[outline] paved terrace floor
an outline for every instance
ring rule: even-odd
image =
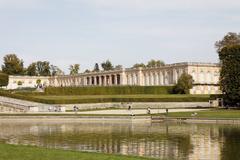
[[[115,115],[113,114],[120,115],[130,115],[132,114],[137,115],[142,114],[146,114],[148,113],[147,109],[139,109],[133,110],[135,109],[131,110],[117,109],[118,110],[114,109],[116,110],[107,110],[91,111],[82,111],[77,113],[80,114],[90,114],[99,115],[97,114],[101,115],[104,114]],[[168,112],[193,112],[205,110],[209,110],[207,109],[169,109]],[[166,113],[166,109],[151,109],[151,114],[162,113]]]

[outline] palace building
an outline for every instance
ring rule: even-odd
[[[194,87],[190,91],[191,94],[217,94],[221,93],[218,85],[219,79],[220,69],[220,65],[215,63],[209,63],[188,62],[168,64],[160,67],[144,68],[135,68],[137,69],[130,68],[122,69],[107,71],[103,71],[86,73],[82,73],[75,75],[66,75],[46,77],[15,76],[9,76],[9,85],[6,87],[9,89],[14,89],[19,87],[34,87],[37,85],[36,82],[39,78],[44,86],[64,87],[71,86],[119,86],[123,85],[138,86],[169,86],[173,85],[177,83],[178,79],[184,72],[189,74],[193,76],[194,82]],[[20,80],[21,82],[21,86],[17,85]]]

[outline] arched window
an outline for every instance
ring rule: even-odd
[[[195,81],[197,80],[196,75],[196,73],[194,69],[191,74],[193,78],[194,82]]]
[[[202,70],[199,75],[200,83],[204,83],[204,72]]]
[[[212,77],[211,79],[211,72],[209,71],[208,70],[206,78],[207,80],[206,79],[207,83],[211,83],[212,79],[211,81]]]

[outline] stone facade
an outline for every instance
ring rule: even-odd
[[[49,83],[50,77],[38,76],[9,76],[9,82],[7,88],[8,89],[25,88],[33,88],[37,87],[37,80],[40,80],[41,81],[41,85],[45,86],[49,86]]]
[[[219,80],[220,65],[211,63],[201,63],[186,62],[182,63],[169,64],[160,67],[146,68],[139,68],[135,69],[129,68],[109,71],[105,71],[85,73],[81,73],[77,75],[65,75],[61,76],[45,77],[47,86],[63,87],[70,86],[115,86],[121,85],[152,86],[167,86],[176,84],[178,79],[184,72],[189,74],[193,76],[194,82],[194,87],[190,91],[191,94],[216,94],[220,93],[218,82]],[[11,84],[17,77],[10,76],[10,87],[11,89]],[[29,78],[25,76],[26,80]],[[40,78],[34,77],[35,79]]]

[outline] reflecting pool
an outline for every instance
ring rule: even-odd
[[[240,159],[240,125],[201,124],[169,123],[127,123],[105,122],[51,122],[13,122],[15,121],[7,122],[0,122],[0,139],[1,143],[31,145],[42,146],[48,148],[58,148],[82,151],[113,153],[128,155],[133,155],[149,157],[153,157],[161,159],[188,159],[192,160],[203,159],[211,159],[232,160]]]

